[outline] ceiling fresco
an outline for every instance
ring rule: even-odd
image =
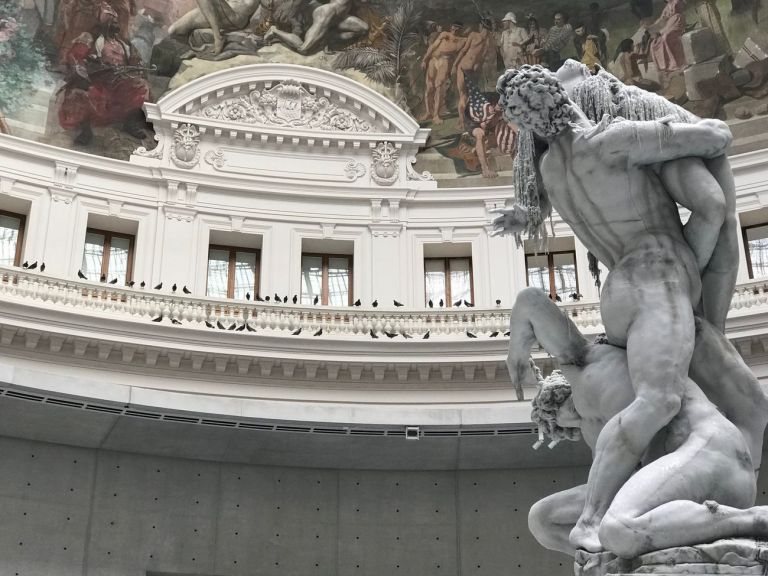
[[[657,92],[700,115],[742,121],[768,115],[768,18],[760,0],[573,1],[477,0],[0,0],[0,132],[87,152],[126,160],[137,146],[152,146],[152,127],[145,122],[141,105],[155,101],[168,91],[211,72],[245,64],[276,62],[300,64],[337,72],[368,85],[394,101],[432,131],[428,145],[420,154],[415,168],[432,172],[441,186],[495,186],[509,183],[517,130],[505,122],[496,106],[495,81],[505,68],[533,62],[556,69],[566,58],[577,58],[591,67],[604,66],[624,81]]]

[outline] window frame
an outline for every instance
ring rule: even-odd
[[[229,252],[229,257],[227,275],[227,293],[226,298],[230,299],[234,299],[234,290],[236,259],[236,252],[246,252],[256,254],[256,264],[254,274],[254,288],[255,292],[254,296],[259,293],[260,285],[261,249],[244,247],[222,245],[216,244],[209,244],[206,262],[206,287],[205,292],[208,297],[208,265],[210,261],[210,250],[220,250]]]
[[[750,280],[754,280],[756,278],[754,276],[752,260],[749,248],[749,242],[747,236],[747,231],[754,228],[764,227],[768,227],[768,222],[762,222],[764,223],[750,225],[746,226],[742,226],[742,238],[745,255],[747,266],[748,275]]]
[[[320,305],[328,306],[329,296],[329,262],[330,258],[343,258],[348,261],[349,281],[348,306],[352,306],[354,298],[353,291],[353,266],[354,260],[353,255],[348,254],[301,252],[300,283],[300,292],[303,292],[303,265],[304,257],[321,257],[321,262],[322,276]]]
[[[21,263],[23,243],[24,244],[26,225],[26,216],[27,215],[4,210],[0,210],[0,215],[2,215],[14,218],[18,218],[20,221],[15,254],[13,265],[15,267],[19,267]]]
[[[548,292],[550,299],[556,302],[557,293],[555,283],[555,275],[554,256],[560,254],[573,254],[574,269],[576,285],[576,293],[579,294],[579,282],[578,267],[575,249],[573,250],[562,250],[549,252],[541,254],[525,254],[526,286],[530,287],[529,268],[528,261],[529,257],[547,256],[547,262],[549,281],[549,290]]]
[[[91,233],[104,235],[104,240],[102,256],[102,263],[99,281],[105,282],[109,282],[110,278],[108,276],[111,247],[111,241],[113,237],[123,238],[129,240],[127,267],[125,281],[126,285],[133,280],[134,252],[136,236],[131,234],[114,232],[102,229],[88,227],[85,234]],[[103,276],[104,280],[100,280]]]
[[[453,299],[451,294],[450,271],[450,260],[458,259],[469,260],[470,284],[470,292],[471,302],[473,305],[475,301],[474,288],[474,282],[473,261],[471,256],[432,257],[424,256],[424,306],[428,305],[426,261],[443,261],[443,270],[445,278],[446,294],[446,298],[445,307],[453,307]]]

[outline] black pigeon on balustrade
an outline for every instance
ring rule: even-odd
[[[571,293],[569,297],[570,298],[575,301],[578,301],[583,298],[583,296],[582,294],[573,292],[575,293]]]
[[[292,299],[293,304],[297,304],[298,300],[298,296],[296,295],[294,295]]]
[[[145,288],[146,284],[145,280],[144,282],[143,280],[140,284],[141,289],[142,288]]]
[[[433,300],[430,299],[428,302],[428,304],[429,308],[433,308],[434,307],[434,303]]]
[[[504,336],[507,337],[511,336],[510,335],[510,331],[506,331],[505,333],[504,331]]]
[[[30,266],[29,265],[28,261],[26,261],[22,264],[22,268],[25,269],[26,269]]]
[[[77,274],[79,279],[87,279],[87,276],[80,270],[78,270]]]
[[[116,277],[109,281],[109,284],[113,285],[117,283],[118,282],[118,278]]]
[[[177,287],[176,283],[174,283],[171,288],[173,293],[175,293],[177,291]]]
[[[291,333],[291,335],[296,336],[302,333],[302,329],[303,328],[299,327]]]
[[[262,302],[265,300],[257,293],[254,299],[254,300],[258,302]]]
[[[237,328],[237,324],[236,322],[232,322],[232,323],[227,329],[228,331],[232,331],[236,329]]]
[[[153,322],[161,322],[163,318],[163,316],[162,315],[152,319]]]
[[[163,283],[161,282],[155,286],[154,287],[155,290],[159,290],[162,289],[163,285]]]
[[[103,274],[100,276],[100,280],[101,282],[105,282],[106,280],[106,276],[107,275]]]
[[[256,332],[256,329],[252,327],[249,323],[246,322],[245,324],[246,328],[249,332]]]
[[[183,293],[188,295],[192,293],[191,292],[187,287],[186,284],[182,289]]]
[[[401,335],[406,339],[411,339],[414,337],[406,332],[401,332]]]
[[[462,300],[459,300],[453,303],[454,308],[455,307],[460,307],[462,303]]]
[[[241,332],[245,330],[246,328],[246,324],[244,323],[235,329],[237,330],[235,331]]]
[[[276,293],[275,292],[274,298],[275,302],[279,302],[278,303],[282,300],[280,296]]]
[[[313,305],[317,305],[319,301],[319,297],[320,296],[316,295],[313,300]]]
[[[499,335],[499,331],[493,331],[489,336],[489,337],[494,338],[498,336]]]
[[[265,296],[263,301],[268,302],[270,301],[270,296]]]
[[[358,299],[354,302],[354,306],[356,307],[360,307],[361,305],[362,304],[360,299]]]
[[[386,331],[384,333],[387,337],[391,339],[396,337],[399,334],[395,333]]]
[[[209,328],[210,328],[214,329],[215,327],[216,326],[207,320],[205,320],[205,325]]]
[[[221,329],[222,330],[226,330],[226,328],[220,320],[217,320],[216,324],[217,328]]]
[[[133,286],[134,288],[135,283],[136,282],[132,280],[128,282],[128,286],[132,288]]]
[[[378,301],[377,299],[372,302],[372,307],[376,308],[377,306],[378,308]]]
[[[467,337],[472,338],[477,338],[477,335],[469,331],[466,331],[466,333]]]
[[[29,265],[27,268],[27,270],[32,270],[36,269],[38,265],[37,261],[33,262],[35,263]]]
[[[180,325],[183,323],[175,318],[171,318],[172,324],[176,325]]]
[[[560,302],[562,302],[562,298],[558,295],[555,296],[555,301]]]
[[[439,307],[444,307],[444,300],[442,299],[440,299],[439,303]]]
[[[251,296],[250,292],[246,292],[245,297],[246,300],[250,302]]]
[[[401,307],[405,305],[396,300],[393,300],[394,306],[397,307]]]
[[[45,271],[45,267],[46,267],[45,263],[42,263],[40,267],[40,272],[44,272]]]
[[[422,337],[422,339],[429,339],[430,337],[430,331],[427,331]]]
[[[288,297],[287,295],[283,297],[283,303],[287,303],[288,301]]]
[[[474,304],[471,302],[466,301],[468,300],[463,300],[463,304],[467,307],[474,307]]]
[[[495,302],[497,306],[500,306],[502,301],[500,300],[502,299],[496,299],[496,301]]]
[[[323,328],[321,328],[312,335],[314,336],[321,336],[323,333]]]
[[[372,328],[369,332],[371,338],[374,339],[378,339],[379,337]]]

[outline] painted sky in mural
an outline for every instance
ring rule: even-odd
[[[703,116],[742,120],[768,114],[768,20],[759,0],[618,0],[556,2],[552,0],[252,0],[0,0],[0,131],[51,144],[124,159],[139,145],[151,145],[151,127],[144,123],[142,105],[191,80],[220,69],[265,61],[304,64],[345,74],[372,87],[398,103],[433,132],[428,147],[420,154],[417,169],[431,171],[444,186],[499,185],[508,181],[515,149],[516,129],[504,121],[496,105],[495,82],[504,68],[537,63],[556,69],[566,57],[607,68],[625,82],[655,91]]]

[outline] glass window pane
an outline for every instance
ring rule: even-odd
[[[768,276],[768,226],[760,226],[753,228],[747,229],[746,234],[750,259],[752,267],[752,278],[758,278]]]
[[[21,219],[5,215],[0,215],[0,265],[11,266],[15,264],[16,251]]]
[[[322,257],[318,256],[302,256],[302,287],[301,300],[302,304],[307,305],[312,304],[315,297],[322,298]]]
[[[564,301],[572,294],[577,292],[576,273],[575,254],[571,252],[566,253],[553,254],[553,258],[555,287],[556,294]]]
[[[424,263],[425,271],[425,279],[426,297],[427,303],[430,299],[437,306],[440,300],[446,301],[446,293],[445,261],[442,259],[425,259]]]
[[[540,255],[532,256],[530,255],[526,257],[526,261],[528,280],[528,286],[540,288],[549,294],[550,287],[548,263],[548,259],[546,255]]]
[[[112,236],[110,243],[110,249],[108,265],[108,280],[118,278],[118,285],[125,285],[127,281],[128,269],[128,260],[131,240],[127,238]]]
[[[209,249],[207,284],[207,295],[212,297],[227,298],[229,262],[229,250]]]
[[[257,255],[253,252],[245,252],[237,251],[235,254],[235,269],[234,290],[233,297],[236,299],[244,299],[247,293],[256,294],[255,283],[255,279],[257,263]]]
[[[88,280],[99,281],[101,276],[102,264],[105,238],[103,234],[91,232],[86,233],[83,261],[81,269]]]
[[[449,262],[450,274],[451,298],[453,301],[464,300],[468,302],[472,302],[471,287],[471,260],[468,258],[452,258]]]
[[[349,258],[343,257],[328,257],[328,304],[332,306],[348,306],[350,289],[349,283],[350,275]]]

